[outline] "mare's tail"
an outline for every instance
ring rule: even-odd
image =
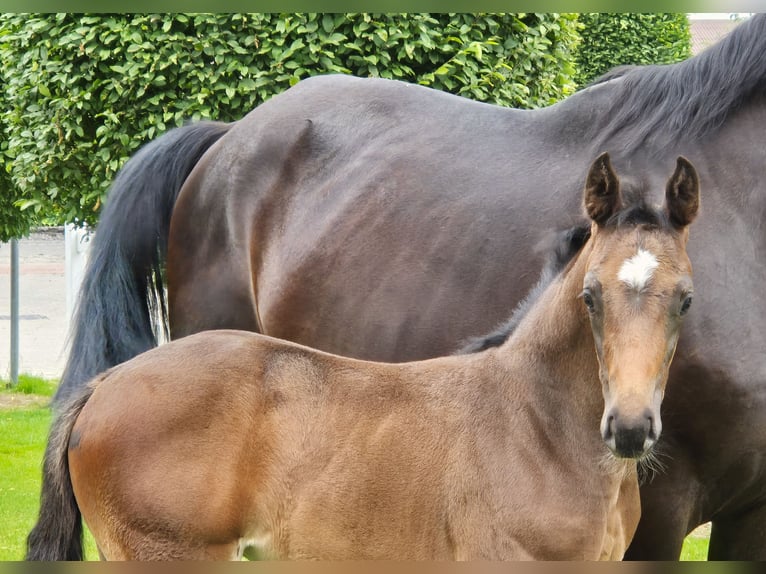
[[[214,122],[201,122],[172,130],[141,148],[121,169],[111,187],[95,234],[70,333],[70,348],[67,362],[54,401],[56,405],[97,374],[157,345],[154,321],[158,322],[157,331],[168,332],[167,314],[162,276],[162,264],[166,255],[171,214],[182,185],[203,154],[230,129],[230,124]]]
[[[71,432],[77,417],[93,392],[92,386],[87,385],[77,390],[77,396],[70,401],[55,418],[50,430],[43,465],[43,479],[38,520],[27,539],[26,561],[67,561],[83,559],[83,532],[81,516],[73,491],[68,464],[68,449]]]

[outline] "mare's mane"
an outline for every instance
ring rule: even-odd
[[[684,138],[697,140],[716,131],[732,113],[747,103],[750,99],[766,91],[766,14],[758,14],[739,25],[720,41],[696,56],[675,64],[642,66],[621,66],[605,74],[590,85],[595,86],[614,80],[610,85],[620,93],[610,96],[611,108],[605,111],[606,125],[597,127],[609,137],[619,134],[625,152],[633,151],[645,143],[651,143],[658,147],[658,152]]]

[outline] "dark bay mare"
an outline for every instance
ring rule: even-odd
[[[621,68],[554,106],[532,111],[505,109],[398,82],[337,76],[311,78],[276,96],[234,124],[200,123],[172,131],[138,151],[116,178],[99,225],[73,331],[71,352],[57,398],[60,402],[97,373],[156,345],[150,312],[164,307],[160,278],[167,277],[170,335],[177,338],[207,329],[228,328],[257,331],[342,355],[373,360],[406,361],[448,354],[498,325],[537,279],[543,257],[536,249],[545,234],[579,222],[582,180],[593,157],[609,151],[626,196],[660,204],[659,192],[675,157],[682,154],[697,166],[706,201],[689,246],[700,301],[682,335],[663,406],[664,435],[657,446],[667,469],[642,485],[642,518],[628,558],[677,559],[684,536],[699,524],[712,519],[710,559],[766,559],[766,230],[766,15],[758,14],[699,56],[671,66]]]
[[[198,333],[148,351],[97,376],[87,387],[78,389],[53,426],[44,464],[46,483],[39,520],[29,539],[29,559],[82,559],[82,519],[93,534],[101,557],[114,560],[239,559],[252,547],[262,556],[279,559],[588,560],[622,558],[641,517],[636,460],[649,456],[662,431],[660,408],[682,324],[692,302],[692,268],[686,252],[689,228],[699,209],[699,182],[695,168],[681,156],[665,188],[663,208],[626,203],[606,152],[590,166],[582,198],[591,222],[590,234],[569,265],[543,290],[509,338],[496,350],[404,363],[382,363],[346,358],[247,331],[221,330]]]

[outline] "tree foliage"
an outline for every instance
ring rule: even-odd
[[[579,38],[575,15],[543,14],[67,14],[1,14],[0,19],[0,59],[4,89],[0,111],[3,133],[0,147],[7,167],[0,181],[0,240],[24,230],[39,212],[56,221],[95,222],[108,185],[121,165],[140,145],[191,119],[237,120],[255,106],[305,77],[318,74],[339,73],[400,79],[507,106],[530,108],[550,104],[574,91],[572,53]]]
[[[0,14],[0,72],[4,88],[0,93],[0,153],[3,160],[0,175],[0,241],[23,234],[43,217],[48,222],[96,222],[103,197],[116,172],[140,145],[187,121],[203,119],[234,121],[262,102],[308,76],[331,73],[386,77],[417,83],[483,101],[512,107],[531,108],[552,104],[617,64],[671,63],[690,55],[689,25],[684,14],[581,14],[479,14],[319,14]]]
[[[577,59],[575,79],[579,87],[584,85],[616,66],[624,65],[669,64],[688,58],[691,53],[691,43],[689,21],[684,13],[585,13],[579,15],[579,20],[583,25],[581,32],[582,42],[577,52]]]

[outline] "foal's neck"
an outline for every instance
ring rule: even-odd
[[[557,279],[552,282],[528,312],[510,338],[498,349],[498,357],[513,367],[516,384],[533,386],[535,392],[553,389],[557,398],[565,398],[570,405],[584,407],[583,416],[593,417],[593,424],[598,425],[603,405],[596,351],[588,315],[580,296],[591,246],[587,244],[570,265]]]

